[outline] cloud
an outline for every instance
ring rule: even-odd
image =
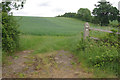
[[[38,4],[38,6],[42,7],[46,7],[50,6],[50,2],[46,2]]]
[[[55,12],[65,12],[65,10],[61,8],[56,8],[51,11]]]
[[[87,8],[91,10],[92,13],[92,10],[96,7],[93,5],[98,3],[97,2],[101,0],[83,0],[84,1],[80,0],[26,0],[26,2],[23,9],[21,10],[16,11],[14,10],[13,12],[15,16],[33,16],[48,17],[53,17],[55,16],[64,14],[66,12],[77,12],[78,9],[83,8]],[[110,3],[114,4],[112,5],[118,8],[118,3],[120,0],[108,0],[106,1],[110,1]]]
[[[120,11],[120,0],[118,4],[118,8]]]

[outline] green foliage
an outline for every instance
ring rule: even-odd
[[[22,9],[24,4],[25,4],[26,0],[22,0],[18,1],[5,2],[0,3],[1,6],[2,4],[2,12],[4,12],[8,13],[13,9],[17,10]]]
[[[98,16],[92,16],[91,22],[95,24],[99,24],[100,21],[99,20],[97,17]]]
[[[59,17],[63,17],[76,18],[84,21],[91,22],[92,19],[91,12],[89,9],[85,8],[80,8],[77,13],[73,13],[69,12],[71,13],[66,13],[63,15],[56,16]]]
[[[94,16],[91,15],[91,11],[89,9],[85,8],[80,8],[77,13],[65,13],[64,15],[60,15],[56,17],[67,17],[81,19],[79,20],[90,22],[101,25],[102,26],[106,26],[110,23],[110,24],[112,23],[115,27],[117,25],[115,24],[114,23],[114,20],[118,20],[119,23],[120,21],[119,10],[115,7],[114,7],[109,3],[111,2],[105,2],[107,1],[103,2],[99,1],[97,6],[96,4],[95,6],[97,7],[95,8],[94,9],[92,13]],[[111,23],[108,21],[112,21],[113,21],[113,23],[111,22]]]
[[[114,21],[109,21],[109,25],[115,27],[117,27],[119,24],[120,23],[116,20],[112,20]]]
[[[114,32],[109,34],[108,34],[100,38],[102,39],[99,41],[92,40],[88,38],[89,39],[85,40],[82,38],[78,43],[75,50],[77,56],[79,57],[80,61],[84,61],[85,64],[87,64],[87,66],[97,68],[102,70],[105,71],[107,70],[108,71],[114,72],[114,74],[119,75],[118,72],[120,67],[117,65],[120,64],[120,56],[118,52],[119,44],[118,39],[118,35],[114,34],[117,32],[115,30],[111,30]]]
[[[120,24],[120,16],[118,16],[118,21]]]
[[[25,76],[23,73],[19,73],[19,76],[20,78],[24,78]]]
[[[103,25],[108,25],[109,24],[109,20],[114,21],[112,20],[117,20],[119,15],[119,10],[115,7],[114,7],[108,2],[97,2],[100,4],[96,5],[95,4],[96,8],[94,8],[93,12],[92,12],[95,17],[94,19],[99,21],[96,23],[98,23],[102,26]]]
[[[71,13],[66,13],[63,15],[56,16],[59,17],[66,17],[75,18],[76,17],[76,13],[73,13],[69,12]]]
[[[13,9],[17,9],[16,10],[23,8],[23,4],[25,3],[25,0],[20,0],[22,1],[17,1],[5,2],[1,2],[0,4],[2,7],[2,47],[3,51],[7,52],[12,53],[17,49],[19,44],[18,43],[19,37],[19,33],[20,33],[18,29],[18,25],[19,26],[14,18],[12,14],[12,12],[9,12]]]
[[[13,17],[12,15],[8,15],[6,12],[2,12],[2,49],[7,52],[10,52],[11,53],[15,51],[15,50],[18,46],[19,33],[20,33],[18,29],[18,25],[16,21]]]
[[[82,20],[85,21],[90,22],[92,17],[91,16],[91,11],[89,9],[85,8],[80,8],[77,13],[77,17]]]

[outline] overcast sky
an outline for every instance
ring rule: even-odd
[[[87,8],[91,10],[91,11],[95,8],[94,4],[95,4],[99,1],[101,0],[26,0],[26,2],[23,9],[16,11],[14,10],[13,12],[14,16],[32,16],[47,17],[53,17],[55,16],[64,14],[66,12],[78,12],[76,11],[80,8]],[[110,3],[114,4],[112,5],[118,8],[118,3],[120,0],[108,0],[106,1],[110,1]]]

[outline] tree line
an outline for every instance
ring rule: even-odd
[[[113,26],[118,26],[120,21],[120,11],[115,7],[113,7],[111,3],[106,1],[104,2],[99,1],[97,6],[95,3],[95,7],[93,11],[91,12],[89,9],[85,8],[81,8],[76,12],[78,13],[74,13],[68,12],[70,13],[66,13],[63,15],[56,16],[59,17],[65,17],[76,18],[84,21],[91,22],[95,24],[98,24],[102,26],[106,26],[110,24]]]

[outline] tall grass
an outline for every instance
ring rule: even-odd
[[[74,43],[79,39],[77,37],[79,36],[72,36],[74,37],[66,36],[42,36],[28,35],[21,35],[20,42],[20,46],[19,50],[33,50],[36,52],[34,53],[39,53],[48,52],[56,50],[64,50],[62,49],[67,50],[68,50],[72,47],[70,45]]]

